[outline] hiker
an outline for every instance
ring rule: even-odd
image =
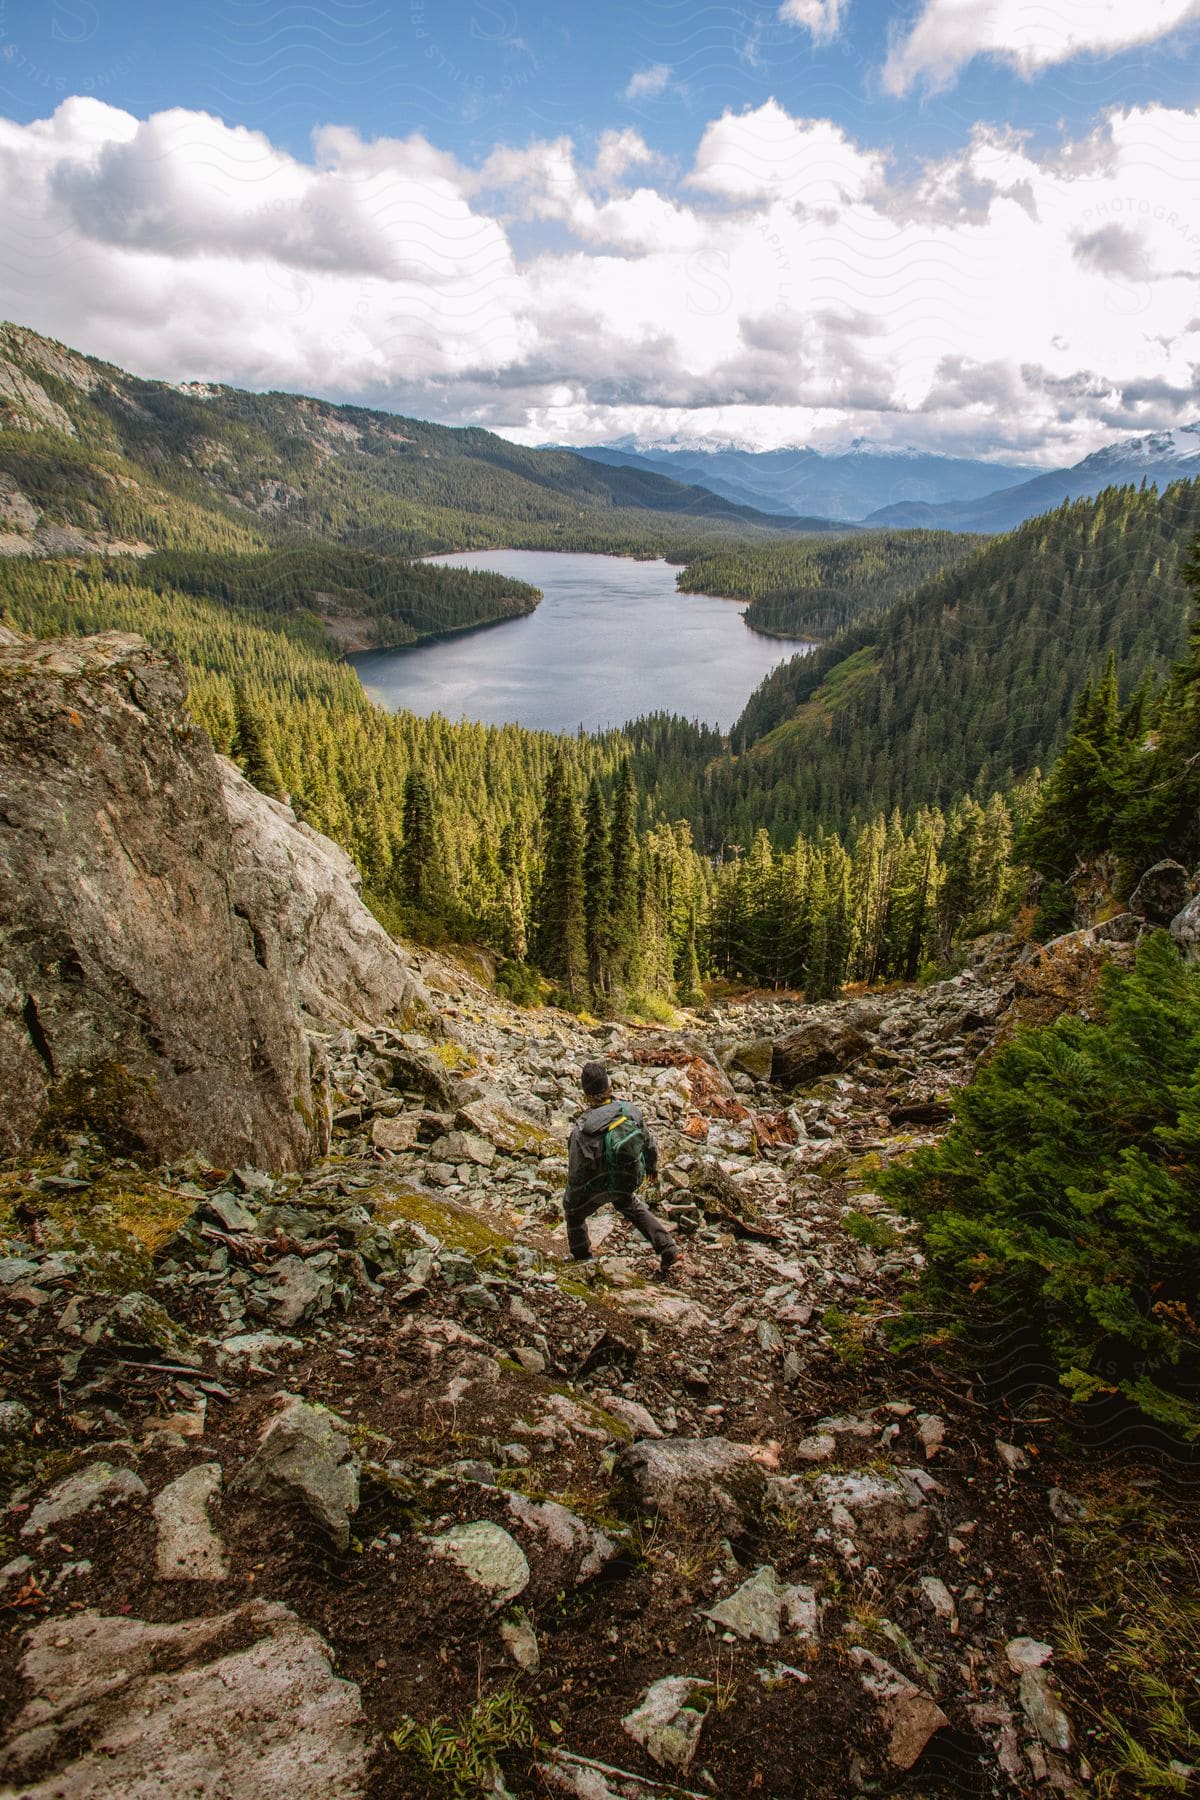
[[[581,1262],[592,1260],[586,1220],[608,1202],[649,1241],[660,1257],[657,1279],[666,1280],[681,1255],[669,1229],[635,1194],[644,1177],[657,1178],[658,1151],[639,1106],[613,1098],[609,1074],[604,1064],[590,1060],[582,1066],[580,1081],[587,1106],[573,1124],[569,1145],[568,1179],[563,1202],[571,1259]]]

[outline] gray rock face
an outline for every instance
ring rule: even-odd
[[[1184,961],[1195,963],[1200,961],[1200,894],[1186,904],[1171,920],[1169,930]]]
[[[731,1048],[724,1060],[728,1069],[746,1074],[757,1079],[768,1079],[771,1074],[774,1056],[774,1046],[771,1039],[764,1037],[754,1037],[741,1040]]]
[[[0,1783],[26,1800],[177,1800],[177,1796],[260,1796],[285,1792],[291,1800],[355,1800],[365,1792],[369,1755],[358,1687],[334,1677],[324,1642],[282,1605],[254,1602],[224,1614],[166,1626],[92,1613],[47,1619],[30,1634],[21,1670],[34,1691],[0,1754]]]
[[[116,1468],[103,1460],[72,1474],[52,1488],[45,1498],[33,1507],[21,1530],[21,1536],[28,1536],[69,1522],[95,1506],[110,1506],[126,1500],[144,1498],[148,1492],[144,1482],[129,1468]]]
[[[1022,1709],[1030,1725],[1049,1749],[1068,1752],[1073,1741],[1070,1722],[1062,1706],[1046,1665],[1053,1659],[1050,1645],[1026,1636],[1008,1641],[1006,1655],[1009,1665],[1020,1677],[1019,1696]]]
[[[427,1024],[434,1016],[432,1005],[406,957],[360,899],[360,875],[350,858],[331,840],[296,819],[290,808],[257,791],[227,759],[217,758],[217,768],[232,833],[232,861],[240,902],[260,940],[269,945],[272,964],[286,972],[302,1012],[320,1021],[345,1026],[375,1025],[387,1020],[402,1025]]]
[[[1157,862],[1144,872],[1130,897],[1129,905],[1130,911],[1152,924],[1168,925],[1187,904],[1191,894],[1188,872],[1181,864],[1169,859]]]
[[[277,1323],[286,1330],[304,1318],[316,1315],[328,1309],[333,1300],[334,1280],[327,1267],[318,1267],[298,1256],[286,1256],[275,1267],[276,1286],[272,1292],[271,1301]]]
[[[741,1637],[772,1644],[779,1640],[782,1602],[774,1569],[766,1564],[758,1570],[732,1594],[704,1612],[706,1616]]]
[[[859,1645],[849,1650],[850,1661],[858,1667],[864,1691],[877,1705],[881,1723],[886,1731],[888,1761],[897,1769],[906,1770],[914,1766],[933,1734],[949,1725],[947,1716],[931,1697],[891,1666]]]
[[[861,1031],[844,1019],[820,1017],[808,1021],[774,1043],[770,1074],[772,1083],[790,1089],[811,1082],[826,1074],[841,1072],[863,1057],[871,1047],[871,1040]]]
[[[514,1517],[521,1523],[539,1534],[550,1551],[562,1556],[564,1578],[578,1584],[593,1579],[617,1555],[617,1547],[607,1535],[555,1501],[534,1502],[517,1493],[509,1492],[508,1502]]]
[[[283,1410],[269,1425],[254,1456],[243,1467],[232,1484],[234,1489],[301,1504],[329,1531],[337,1547],[345,1551],[349,1543],[349,1518],[358,1510],[360,1461],[351,1449],[346,1422],[295,1397],[288,1397]]]
[[[914,1558],[926,1544],[933,1524],[931,1512],[913,1475],[906,1469],[885,1473],[867,1469],[819,1476],[813,1485],[813,1493],[820,1504],[828,1510],[831,1523],[854,1552],[877,1564],[902,1564]]]
[[[309,1046],[280,960],[252,925],[240,883],[218,767],[209,739],[185,720],[182,681],[175,665],[134,636],[108,635],[0,647],[0,776],[7,822],[0,848],[0,1084],[6,1103],[0,1118],[0,1148],[9,1153],[25,1146],[50,1107],[95,1118],[164,1159],[197,1149],[219,1164],[259,1160],[295,1167],[323,1147],[324,1100],[311,1072]]]
[[[616,1467],[632,1485],[643,1508],[659,1512],[671,1523],[680,1527],[729,1534],[741,1533],[760,1508],[766,1495],[766,1476],[749,1448],[720,1438],[698,1439],[668,1438],[633,1443],[621,1452]]]

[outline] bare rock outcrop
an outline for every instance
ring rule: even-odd
[[[1179,912],[1185,908],[1191,896],[1191,885],[1188,871],[1175,860],[1166,859],[1158,861],[1143,873],[1130,897],[1129,910],[1152,925],[1168,925]]]
[[[232,855],[239,902],[267,959],[283,972],[301,1009],[318,1022],[356,1028],[387,1022],[435,1029],[436,1013],[409,961],[360,899],[360,874],[349,856],[336,843],[298,820],[290,808],[256,790],[226,758],[216,758],[223,798],[232,830]]]
[[[305,1023],[414,1018],[423,1011],[420,991],[404,959],[357,897],[348,858],[220,763],[207,737],[187,722],[178,667],[135,636],[111,633],[85,639],[0,643],[0,1084],[7,1102],[0,1124],[0,1150],[21,1151],[49,1120],[91,1122],[164,1160],[197,1150],[216,1163],[295,1168],[323,1152],[328,1142],[328,1087]]]
[[[333,1676],[326,1644],[283,1605],[253,1601],[230,1613],[165,1625],[90,1613],[46,1620],[30,1633],[22,1670],[34,1694],[14,1723],[13,1735],[0,1750],[0,1782],[30,1800],[161,1800],[178,1795],[262,1795],[284,1789],[295,1800],[354,1800],[366,1791],[368,1759],[366,1726],[357,1686]]]

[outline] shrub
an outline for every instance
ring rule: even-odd
[[[498,966],[495,978],[496,990],[515,1004],[525,1006],[536,1006],[540,1004],[546,986],[537,972],[526,963],[506,959]]]
[[[918,1305],[943,1313],[953,1335],[995,1359],[1000,1341],[1032,1328],[1069,1394],[1078,1401],[1119,1392],[1149,1417],[1192,1439],[1200,1437],[1200,1325],[1196,1311],[1200,1257],[1200,971],[1184,965],[1165,932],[1145,940],[1130,972],[1106,971],[1101,988],[1103,1019],[1091,1022],[1067,1015],[1044,1027],[1019,1031],[980,1072],[956,1103],[956,1122],[944,1140],[884,1175],[880,1192],[923,1221],[927,1268]]]

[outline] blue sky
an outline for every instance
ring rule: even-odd
[[[183,0],[3,0],[0,10],[0,107],[20,122],[43,116],[49,102],[68,94],[90,94],[140,116],[170,107],[196,108],[265,131],[275,143],[304,156],[314,126],[344,122],[368,137],[421,131],[466,161],[480,161],[496,144],[569,133],[585,146],[614,125],[634,124],[657,150],[686,159],[707,121],[727,108],[754,108],[772,96],[794,113],[833,118],[866,143],[922,156],[960,143],[971,124],[985,120],[1046,136],[1083,131],[1107,105],[1152,102],[1193,106],[1200,97],[1200,24],[1113,55],[1083,55],[1027,78],[997,59],[981,57],[964,68],[950,91],[887,94],[879,81],[890,44],[922,10],[919,1],[857,0],[843,13],[843,31],[827,44],[781,16],[779,4],[693,4],[686,0],[569,0],[551,5],[521,0],[320,0],[319,4],[278,4],[276,0]],[[624,98],[633,77],[657,69],[670,71],[660,92]]]
[[[0,310],[148,373],[297,387],[498,428],[520,438],[835,441],[854,435],[1054,461],[1131,431],[1168,427],[1200,414],[1200,334],[1186,287],[1197,275],[1200,6],[1185,0],[785,0],[751,5],[504,0],[224,0],[171,7],[145,0],[0,0],[0,198],[10,198]]]

